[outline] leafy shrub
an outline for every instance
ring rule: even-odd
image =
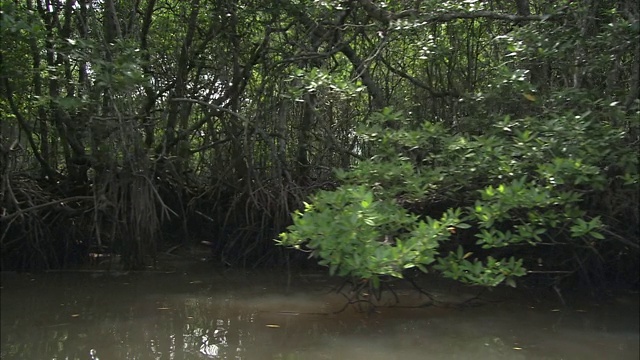
[[[336,190],[318,192],[304,208],[293,215],[293,225],[279,237],[279,244],[308,251],[334,274],[370,280],[375,288],[383,276],[402,277],[406,269],[417,268],[424,272],[434,270],[449,278],[476,285],[495,286],[504,282],[515,287],[515,279],[526,274],[522,258],[528,250],[540,244],[568,244],[577,247],[604,240],[602,219],[590,213],[585,197],[607,188],[610,181],[606,169],[614,165],[624,170],[618,177],[626,179],[627,185],[637,186],[637,158],[628,156],[631,150],[616,147],[624,133],[588,113],[577,115],[570,112],[514,120],[508,117],[498,121],[482,135],[455,134],[436,123],[426,122],[412,129],[400,113],[386,109],[370,118],[370,123],[358,130],[359,134],[375,154],[348,171],[336,172],[343,185]],[[511,247],[521,256],[498,259],[491,256],[492,249]],[[434,214],[440,208],[444,204],[447,209]]]

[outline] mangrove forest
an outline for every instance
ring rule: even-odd
[[[162,256],[183,248],[201,247],[215,266],[245,268],[289,268],[319,266],[331,274],[350,279],[361,289],[378,289],[384,280],[429,272],[476,286],[516,285],[528,281],[561,286],[572,284],[596,289],[614,286],[639,287],[640,239],[638,156],[640,145],[640,16],[637,0],[448,0],[214,0],[2,0],[0,30],[0,232],[1,270],[34,271],[87,268],[115,260],[129,271],[153,268]]]

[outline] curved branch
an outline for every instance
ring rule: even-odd
[[[354,69],[367,89],[372,99],[372,106],[374,110],[382,109],[385,105],[384,97],[381,89],[371,76],[364,61],[358,56],[352,47],[347,44],[340,50],[348,59],[354,67]]]
[[[371,17],[386,25],[398,20],[413,17],[426,23],[445,22],[460,19],[476,19],[483,18],[497,20],[501,20],[513,22],[534,21],[542,21],[563,15],[562,11],[554,14],[534,15],[518,15],[499,13],[484,10],[464,12],[451,12],[432,14],[421,16],[419,12],[415,9],[404,10],[396,13],[393,13],[377,6],[372,0],[357,0],[367,13]]]
[[[448,97],[460,97],[461,94],[450,92],[439,92],[435,91],[432,87],[427,84],[408,74],[403,71],[392,66],[388,61],[381,57],[382,63],[393,73],[407,80],[414,85],[427,91],[431,96],[439,98]]]
[[[13,98],[13,91],[9,81],[6,77],[3,79],[3,83],[6,93],[6,98],[13,113],[17,120],[19,125],[25,133],[30,146],[37,161],[42,167],[47,175],[53,178],[59,177],[59,174],[55,171],[50,166],[41,155],[33,137],[33,131],[20,112]]]

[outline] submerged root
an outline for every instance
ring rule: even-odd
[[[358,312],[367,313],[371,314],[380,308],[421,308],[430,307],[451,308],[456,309],[479,306],[491,301],[482,298],[488,288],[481,288],[478,293],[461,301],[445,301],[436,299],[436,296],[420,287],[414,280],[410,278],[405,279],[411,286],[411,291],[416,294],[426,297],[426,301],[410,305],[406,305],[401,304],[401,299],[393,285],[392,280],[382,281],[378,288],[373,288],[368,281],[355,281],[351,279],[346,279],[339,285],[332,290],[343,296],[346,300],[344,306],[333,313],[337,314],[340,313],[352,306]]]

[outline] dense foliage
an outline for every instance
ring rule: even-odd
[[[281,234],[281,244],[300,248],[303,244],[334,273],[368,279],[378,285],[380,276],[389,275],[402,278],[403,270],[416,267],[427,273],[426,266],[437,260],[435,268],[445,276],[468,283],[494,286],[504,281],[515,286],[514,277],[526,275],[521,259],[486,257],[485,264],[463,249],[464,244],[483,249],[518,247],[508,252],[530,257],[537,252],[530,247],[544,245],[565,246],[571,249],[587,248],[598,252],[596,243],[604,240],[601,216],[612,216],[607,212],[591,210],[585,201],[588,196],[602,196],[611,181],[622,181],[620,189],[632,197],[637,178],[637,158],[633,149],[626,148],[615,150],[624,135],[604,123],[590,119],[590,113],[580,115],[553,115],[515,120],[508,118],[498,121],[481,135],[471,136],[451,133],[438,124],[426,122],[416,129],[386,130],[376,124],[363,127],[361,135],[365,141],[375,143],[376,155],[359,163],[350,171],[337,174],[343,183],[337,190],[319,192],[302,212],[296,212],[290,232]],[[386,111],[373,118],[383,123],[402,121],[401,115]],[[606,171],[612,165],[626,170],[614,177],[607,176]],[[450,248],[453,243],[457,245],[455,251],[443,252],[439,247]],[[450,208],[440,215],[439,209]],[[628,203],[630,212],[635,204]]]
[[[118,253],[130,268],[148,265],[160,250],[207,239],[217,261],[234,265],[283,264],[295,255],[272,241],[294,221],[279,242],[311,252],[334,273],[377,281],[415,268],[476,284],[497,285],[532,271],[570,275],[601,284],[611,281],[638,283],[638,178],[640,29],[635,1],[370,1],[188,1],[162,0],[114,1],[2,0],[0,71],[1,164],[0,235],[3,268],[71,267],[89,259],[88,254]]]

